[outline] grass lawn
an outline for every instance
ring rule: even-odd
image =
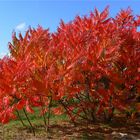
[[[33,137],[33,134],[30,126],[23,111],[20,111],[20,117],[21,117],[23,121],[26,126],[23,126],[20,120],[19,119],[13,120],[9,123],[4,125],[0,125],[0,140],[4,138],[4,140],[10,140],[21,139],[19,140],[25,139],[29,139]],[[44,137],[48,137],[44,125],[43,117],[38,114],[40,114],[38,109],[34,108],[35,113],[33,114],[28,114],[28,118],[29,117],[31,122],[35,129],[36,136],[34,137],[41,137],[39,136],[46,138]],[[63,122],[69,119],[64,115],[57,116],[51,115],[50,118],[50,124],[55,125],[63,121]],[[46,120],[47,118],[47,113],[46,115]]]
[[[130,122],[129,124],[125,123],[121,124],[120,120],[116,123],[105,124],[97,123],[92,124],[82,123],[76,124],[76,126],[69,122],[68,118],[64,115],[56,116],[51,115],[50,122],[50,129],[49,134],[45,129],[43,120],[43,116],[39,116],[39,110],[35,109],[34,108],[35,112],[34,114],[28,114],[29,118],[33,125],[34,126],[36,135],[34,136],[30,128],[30,126],[23,112],[24,111],[20,111],[20,115],[25,124],[26,124],[27,128],[23,126],[21,122],[18,119],[9,123],[5,125],[0,125],[0,140],[46,140],[50,139],[57,140],[104,140],[120,140],[126,137],[126,139],[134,140],[138,138],[140,138],[140,133],[139,135],[140,129],[140,122],[135,122],[135,124]]]

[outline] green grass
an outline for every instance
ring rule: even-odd
[[[34,108],[34,112],[33,114],[29,113],[27,113],[29,118],[31,122],[32,123],[34,124],[32,125],[40,126],[38,125],[43,125],[44,123],[43,118],[44,117],[40,115],[40,110],[38,108]],[[65,114],[58,116],[52,114],[51,113],[50,118],[51,123],[55,123],[57,121],[66,120],[68,119],[66,115]],[[21,111],[19,111],[20,116],[24,123],[28,126],[29,126],[29,124],[25,115],[22,109]],[[10,127],[15,124],[18,124],[21,128],[22,124],[23,123],[21,123],[19,118],[15,119],[17,120],[13,120],[7,125]],[[47,119],[48,113],[46,113],[45,115],[46,121]]]
[[[28,122],[26,117],[23,111],[21,111],[23,110],[19,111],[20,116],[25,124],[26,126],[26,127],[22,125],[21,121],[17,118],[16,120],[11,120],[9,123],[2,126],[1,124],[0,127],[0,133],[3,135],[0,135],[0,140],[4,138],[4,140],[12,140],[17,139],[14,137],[21,137],[21,139],[24,137],[30,136],[32,135],[33,137],[33,133],[31,133],[31,127]],[[28,113],[27,113],[30,120],[34,128],[35,128],[35,133],[36,131],[37,136],[46,137],[46,134],[44,126],[43,116],[40,116],[40,112],[38,108],[34,108],[35,113],[32,114]],[[57,122],[59,122],[63,121],[68,120],[68,119],[66,115],[62,115],[58,116],[51,114],[50,119],[50,125],[57,124]],[[46,112],[45,117],[46,115],[46,121],[47,119],[47,115],[48,115]],[[18,135],[20,136],[17,136]]]
[[[34,108],[35,113],[33,114],[29,114],[28,112],[28,116],[35,129],[36,135],[37,136],[34,136],[31,130],[31,128],[27,120],[23,111],[21,111],[19,112],[21,117],[25,124],[26,124],[27,128],[23,126],[19,119],[14,120],[9,123],[5,125],[4,126],[0,125],[0,140],[44,140],[51,139],[48,137],[50,137],[54,140],[60,140],[65,138],[68,140],[73,140],[77,139],[86,140],[95,139],[102,140],[106,138],[104,137],[110,138],[110,133],[115,132],[113,131],[120,132],[120,128],[124,128],[124,124],[123,126],[112,126],[109,124],[96,123],[94,124],[81,123],[74,125],[72,123],[68,122],[69,120],[67,116],[66,115],[62,115],[58,116],[51,114],[50,119],[50,123],[51,127],[49,133],[45,131],[45,127],[43,127],[44,123],[43,121],[43,117],[39,115],[40,113],[41,112],[37,109],[39,108]],[[123,129],[123,133],[124,132],[128,133],[128,130],[132,131],[137,132],[137,129],[139,129],[139,123],[138,123],[136,128],[136,125],[132,126],[131,123],[129,127],[128,123],[125,131]],[[46,120],[48,114],[46,112]]]

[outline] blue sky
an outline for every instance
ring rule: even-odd
[[[41,0],[10,0],[0,0],[0,56],[1,58],[4,54],[8,54],[8,49],[7,45],[10,40],[11,42],[11,35],[13,30],[14,30],[18,33],[19,32],[25,33],[25,32],[29,26],[34,27],[36,28],[38,24],[39,25],[43,26],[45,28],[49,28],[51,32],[55,31],[57,27],[58,26],[59,26],[60,19],[62,19],[66,22],[68,22],[72,20],[76,15],[81,15],[81,16],[89,14],[89,12],[94,10],[95,7],[99,9],[101,12],[108,4],[110,7],[110,16],[115,16],[118,11],[123,8],[123,9],[128,7],[129,5],[132,9],[134,14],[140,14],[140,1],[138,0]]]

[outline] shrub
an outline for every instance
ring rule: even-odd
[[[88,16],[81,17],[77,16],[74,20],[68,23],[61,21],[60,25],[55,33],[51,33],[39,26],[37,29],[29,29],[24,37],[20,33],[18,38],[14,32],[13,35],[13,39],[12,43],[9,43],[10,57],[5,56],[4,58],[0,60],[0,109],[0,120],[2,123],[6,123],[11,119],[16,119],[15,112],[16,112],[22,109],[34,114],[33,107],[37,107],[41,109],[41,114],[45,115],[46,112],[58,115],[64,113],[68,115],[72,121],[78,120],[80,118],[90,121],[101,120],[109,121],[113,118],[115,110],[121,113],[124,113],[132,115],[139,111],[139,104],[138,100],[140,96],[140,34],[137,29],[140,24],[140,17],[133,16],[131,9],[121,10],[117,16],[113,18],[108,17],[109,12],[107,7],[101,14],[97,9]]]

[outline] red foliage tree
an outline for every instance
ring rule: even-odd
[[[77,16],[72,22],[66,24],[62,20],[56,32],[50,34],[49,31],[39,27],[36,29],[29,29],[24,37],[20,33],[18,38],[13,32],[13,42],[9,43],[10,57],[4,57],[0,62],[0,111],[0,121],[4,123],[8,122],[11,119],[15,118],[15,112],[24,108],[25,106],[27,112],[34,114],[33,107],[37,107],[41,109],[41,114],[44,115],[47,111],[49,114],[52,112],[57,115],[66,112],[73,122],[75,119],[82,118],[91,121],[99,120],[102,119],[109,120],[113,117],[115,109],[121,113],[131,113],[132,109],[139,113],[139,105],[138,100],[140,96],[140,40],[140,34],[137,29],[140,24],[140,18],[133,16],[132,12],[129,8],[126,10],[121,10],[119,14],[114,18],[109,18],[108,16],[109,12],[107,8],[101,13],[96,9],[87,16],[81,17]]]

